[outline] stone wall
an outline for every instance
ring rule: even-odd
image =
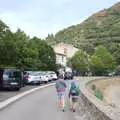
[[[89,92],[86,88],[86,84],[87,84],[91,81],[96,79],[97,80],[101,80],[104,78],[95,78],[91,77],[91,78],[80,79],[80,91],[81,89],[80,99],[78,107],[78,111],[76,112],[83,118],[80,120],[119,120],[120,118],[120,113],[114,109],[114,108],[109,105],[105,103],[104,103],[97,98]]]

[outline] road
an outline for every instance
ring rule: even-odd
[[[63,112],[59,109],[57,109],[56,104],[56,96],[55,87],[53,86],[49,87],[46,88],[42,89],[41,89],[23,98],[11,105],[4,109],[0,111],[0,120],[76,120],[75,117],[74,113],[72,113],[69,109],[68,105],[66,105],[66,109],[65,112]],[[69,84],[69,82],[66,83]]]
[[[14,91],[4,90],[0,90],[0,102],[1,102],[9,98],[24,92],[36,87],[39,87],[37,86],[27,86],[23,87],[19,90],[21,91]]]

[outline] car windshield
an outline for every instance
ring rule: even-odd
[[[51,74],[56,74],[54,72],[50,72],[52,73],[48,73]]]
[[[39,73],[37,74],[39,75],[46,75],[46,74],[41,72]]]

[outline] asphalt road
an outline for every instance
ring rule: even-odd
[[[39,87],[37,86],[26,86],[24,87],[23,87],[19,90],[21,91],[10,90],[12,91],[8,90],[0,90],[0,102],[1,102],[9,98],[24,92],[36,87]]]
[[[4,109],[0,111],[0,120],[76,120],[75,117],[76,117],[74,113],[73,112],[69,110],[68,101],[65,103],[67,103],[66,107],[65,112],[63,112],[59,109],[56,106],[56,94],[55,87],[53,86],[48,87],[43,89],[41,89],[23,98],[11,105]],[[67,84],[69,84],[68,81]]]

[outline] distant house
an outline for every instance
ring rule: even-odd
[[[62,66],[66,66],[66,61],[67,59],[65,54],[59,53],[56,52],[56,63],[62,65]]]
[[[57,44],[53,46],[52,46],[56,54],[56,62],[57,64],[61,64],[62,66],[66,66],[67,62],[67,59],[72,57],[79,49],[76,48],[72,45],[63,43],[59,43]]]

